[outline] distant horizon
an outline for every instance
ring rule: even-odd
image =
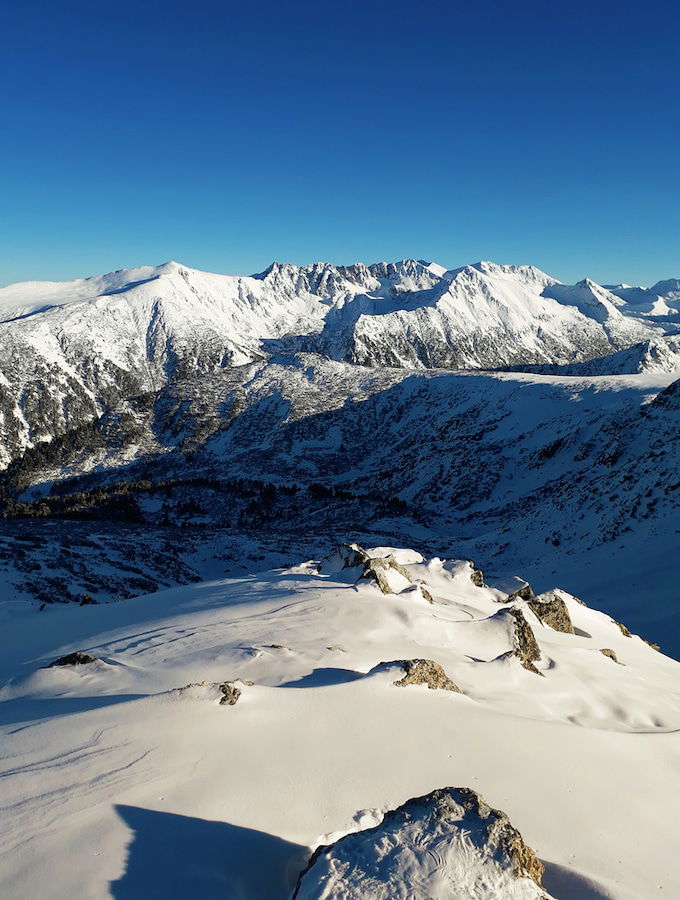
[[[367,258],[350,260],[312,259],[300,262],[276,257],[260,267],[249,270],[226,270],[216,267],[195,265],[182,258],[168,257],[161,262],[140,261],[127,265],[118,265],[85,272],[75,269],[76,274],[52,277],[26,277],[7,281],[0,278],[0,290],[16,284],[36,282],[65,282],[81,280],[121,271],[132,270],[145,267],[158,268],[171,262],[196,270],[212,274],[236,277],[250,277],[261,274],[275,263],[300,267],[318,264],[327,264],[335,267],[362,264],[370,266],[382,263],[395,263],[408,260],[429,264],[437,264],[450,271],[484,262],[488,262],[506,266],[531,266],[565,284],[574,284],[588,278],[601,286],[617,286],[622,285],[649,288],[662,281],[680,278],[680,274],[663,272],[645,282],[621,278],[599,279],[587,272],[576,278],[564,278],[546,268],[531,261],[500,260],[487,256],[452,265],[435,258],[424,256],[401,256],[392,258],[376,258],[366,263]]]

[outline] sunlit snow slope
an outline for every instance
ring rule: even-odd
[[[0,707],[3,835],[0,846],[2,896],[17,898],[247,897],[285,900],[315,846],[379,823],[385,811],[443,786],[471,787],[504,812],[545,864],[544,887],[553,897],[634,899],[680,895],[680,878],[674,844],[680,739],[679,665],[561,591],[575,633],[556,630],[538,619],[525,599],[507,597],[516,586],[481,587],[472,566],[397,550],[388,595],[354,568],[303,566],[240,579],[200,584],[114,604],[89,607],[53,606],[36,618],[25,604],[4,604]],[[396,683],[409,658],[438,662],[460,692]],[[529,669],[522,666],[514,616],[522,616],[539,644]],[[40,668],[76,649],[99,659],[87,665]],[[461,896],[506,897],[490,868],[485,889]],[[232,679],[241,694],[234,705],[220,704],[222,683]],[[444,885],[464,858],[452,854],[436,872]]]

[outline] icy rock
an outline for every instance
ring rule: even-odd
[[[528,601],[528,605],[540,621],[557,631],[573,634],[574,628],[565,601],[554,591],[548,591]]]
[[[59,658],[52,662],[47,667],[84,665],[93,663],[98,661],[97,658],[80,651],[76,651]]]
[[[292,900],[311,900],[322,896],[328,900],[355,897],[369,897],[373,900],[390,900],[395,897],[427,897],[439,900],[456,900],[463,897],[492,898],[550,898],[540,886],[544,867],[504,812],[491,808],[480,794],[471,789],[446,787],[407,802],[386,814],[380,825],[348,834],[333,844],[317,848],[298,880]]]

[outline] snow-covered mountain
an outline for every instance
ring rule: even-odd
[[[570,288],[532,267],[482,263],[450,271],[434,264],[406,260],[390,264],[336,266],[320,263],[303,267],[275,264],[258,276],[236,277],[203,273],[172,262],[156,267],[143,267],[66,283],[25,282],[0,289],[0,464],[6,464],[25,448],[81,425],[122,399],[160,389],[166,382],[270,357],[281,349],[315,351],[337,360],[372,366],[474,368],[572,363],[602,357],[644,341],[660,339],[668,325],[626,313],[626,303],[589,280]]]
[[[680,300],[673,280],[648,289],[560,283],[534,267],[480,263],[453,270],[420,260],[368,266],[274,265],[261,274],[244,278],[205,274],[172,262],[64,284],[21,284],[0,290],[0,622],[0,807],[9,825],[0,836],[0,892],[3,897],[106,897],[353,898],[528,898],[637,900],[680,893],[680,877],[672,844],[680,730],[680,627],[675,560],[680,523]]]
[[[518,578],[513,584],[491,584],[468,562],[424,557],[410,550],[344,548],[318,566],[312,562],[238,579],[220,580],[99,606],[56,605],[36,617],[25,604],[3,604],[5,644],[0,662],[0,769],[5,827],[0,838],[0,881],[3,897],[176,898],[191,896],[286,900],[297,885],[297,898],[436,898],[440,900],[531,898],[637,900],[680,893],[674,841],[680,733],[679,665],[561,589],[535,598]]]

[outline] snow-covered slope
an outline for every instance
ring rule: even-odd
[[[659,371],[610,376],[565,376],[367,368],[302,354],[237,368],[169,385],[146,410],[125,405],[80,436],[80,445],[56,441],[10,470],[34,505],[24,511],[32,516],[93,509],[99,520],[114,517],[129,483],[139,528],[181,524],[228,529],[232,546],[244,528],[252,539],[309,553],[302,539],[311,534],[326,540],[339,532],[388,534],[426,549],[469,554],[499,573],[518,565],[539,572],[543,588],[554,578],[573,583],[591,604],[624,616],[671,655],[680,655],[680,623],[671,551],[680,522],[678,481],[680,413],[672,391],[678,374]],[[88,591],[103,600],[133,591],[140,572],[121,570],[116,550],[115,577],[100,554],[107,547],[95,525],[97,551],[58,552],[50,518],[31,525],[64,564],[58,574],[67,581],[55,590],[50,572],[35,565],[42,550],[28,547],[22,557],[0,557],[7,592],[44,599],[63,599],[77,571],[76,594]],[[188,542],[183,529],[178,537],[153,535],[147,555],[156,572],[154,542],[177,542],[180,555]],[[184,576],[195,564],[187,557],[177,570]],[[234,487],[234,479],[258,480],[259,485]],[[72,484],[66,476],[84,476]]]
[[[358,568],[303,566],[172,590],[107,606],[55,606],[36,617],[25,604],[3,604],[5,646],[0,661],[0,766],[4,828],[0,842],[0,885],[6,898],[221,897],[285,900],[316,846],[381,824],[385,813],[441,787],[471,788],[504,812],[545,866],[544,889],[559,900],[631,900],[680,894],[680,878],[674,846],[680,729],[679,666],[564,592],[556,592],[563,615],[547,624],[556,595],[528,601],[507,596],[508,586],[486,587],[468,562],[425,560],[413,551],[395,551],[393,591],[386,594]],[[434,898],[514,896],[506,867],[474,849],[475,834],[442,848],[431,828],[419,835],[407,877],[426,875]],[[97,658],[95,662],[40,668],[76,650]],[[388,547],[370,551],[372,571],[391,569]],[[437,663],[457,690],[415,677],[421,672],[437,674]],[[382,859],[381,873],[388,878],[405,859]],[[455,892],[463,870],[475,889]],[[312,891],[301,896],[347,897],[347,893]],[[407,660],[433,661],[405,674]]]
[[[602,356],[662,334],[661,326],[624,314],[621,300],[590,281],[568,288],[533,267],[482,263],[449,272],[434,264],[405,260],[389,264],[337,266],[321,263],[301,267],[275,263],[259,276],[235,277],[203,273],[172,262],[156,267],[143,267],[66,283],[27,282],[0,289],[0,464],[6,464],[24,448],[82,425],[117,401],[158,389],[170,380],[202,374],[264,358],[282,347],[315,351],[333,358],[371,366],[493,368],[509,365],[563,364]]]

